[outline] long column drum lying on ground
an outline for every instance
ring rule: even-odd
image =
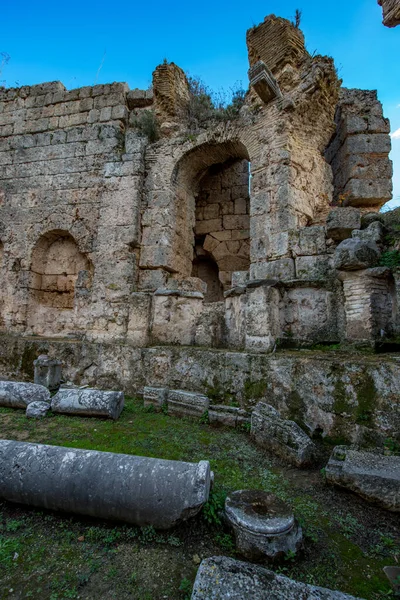
[[[6,500],[46,508],[96,517],[123,521],[141,526],[151,525],[160,529],[166,529],[197,514],[208,499],[211,475],[209,462],[190,463],[103,452],[4,440],[0,440],[0,498]]]

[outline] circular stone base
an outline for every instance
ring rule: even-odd
[[[226,500],[225,507],[225,513],[228,521],[233,528],[235,535],[237,550],[245,557],[251,560],[278,559],[290,552],[297,552],[302,544],[302,531],[289,507],[274,495],[263,491],[255,490],[241,490],[232,493]]]

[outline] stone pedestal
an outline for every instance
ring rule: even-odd
[[[241,490],[232,493],[225,501],[225,512],[227,520],[233,528],[238,552],[249,560],[271,560],[281,558],[289,552],[296,552],[300,549],[302,542],[302,531],[289,507],[282,501],[274,495],[260,490]]]
[[[34,362],[34,383],[42,385],[49,389],[51,391],[55,391],[59,389],[61,381],[61,372],[62,362],[54,359],[50,359],[47,355],[40,355]]]

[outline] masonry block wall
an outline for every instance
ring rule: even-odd
[[[72,337],[96,342],[121,343],[142,347],[159,343],[244,348],[257,352],[272,351],[280,339],[299,343],[332,342],[353,338],[373,340],[396,322],[392,272],[381,277],[374,269],[382,245],[377,227],[361,231],[361,211],[376,210],[391,196],[391,177],[389,125],[374,91],[341,90],[332,58],[308,55],[301,31],[286,20],[271,15],[247,34],[250,67],[260,63],[273,87],[271,94],[259,94],[261,88],[251,84],[237,119],[213,119],[194,130],[190,87],[184,71],[172,63],[161,64],[154,70],[152,90],[131,90],[122,82],[67,91],[60,82],[0,91],[0,328],[21,335]],[[354,254],[341,276],[333,261],[341,243],[355,236],[346,254]],[[366,265],[364,253],[376,262]],[[360,321],[370,324],[360,330]],[[359,307],[359,296],[367,297]]]

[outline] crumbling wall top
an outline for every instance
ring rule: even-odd
[[[383,12],[383,24],[388,27],[395,27],[400,24],[400,0],[378,0],[378,5],[382,6]]]
[[[305,48],[304,36],[300,29],[292,24],[289,20],[278,17],[274,15],[268,15],[261,24],[247,31],[246,40],[248,49],[249,61],[251,67],[260,60],[264,62],[273,74],[286,64],[297,66],[308,53]]]

